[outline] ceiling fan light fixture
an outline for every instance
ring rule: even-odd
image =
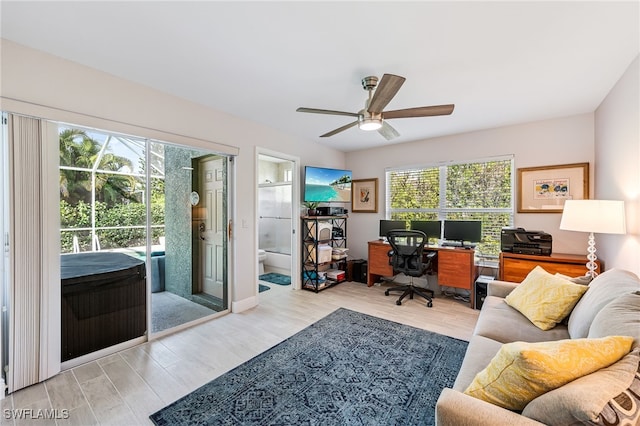
[[[358,125],[359,129],[366,131],[371,131],[380,129],[382,126],[382,121],[381,119],[371,118],[364,118],[360,120],[359,121]]]
[[[404,82],[406,78],[391,74],[384,74],[380,80],[374,76],[369,76],[362,79],[362,88],[368,92],[368,97],[365,101],[364,108],[357,113],[313,108],[299,107],[296,111],[300,112],[357,117],[358,119],[319,136],[323,138],[332,136],[356,126],[361,130],[368,131],[376,131],[387,140],[391,140],[401,135],[386,121],[390,119],[447,115],[453,113],[454,104],[426,106],[389,111],[383,110],[394,97]]]

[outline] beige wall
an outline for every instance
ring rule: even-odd
[[[299,157],[301,166],[306,164],[353,169],[355,179],[379,177],[379,214],[351,213],[348,228],[350,254],[357,258],[366,258],[366,242],[377,238],[378,220],[384,217],[384,169],[391,167],[514,154],[516,168],[582,162],[591,163],[591,194],[601,198],[625,198],[627,204],[630,233],[627,237],[598,238],[598,253],[609,267],[618,266],[638,271],[640,255],[637,218],[640,183],[637,170],[640,158],[638,132],[638,63],[637,59],[603,103],[595,115],[591,113],[456,135],[344,154],[249,121],[207,108],[2,39],[0,96],[31,103],[23,108],[38,111],[37,105],[48,106],[37,115],[47,118],[52,108],[61,116],[73,117],[72,123],[120,131],[146,137],[173,135],[168,142],[185,143],[204,148],[237,150],[236,215],[235,222],[248,225],[235,227],[235,249],[237,253],[256,253],[256,199],[255,148],[259,147]],[[554,252],[584,253],[586,235],[559,230],[560,214],[516,214],[514,225],[552,233]],[[241,256],[235,269],[234,302],[255,297],[256,266],[253,258]],[[95,124],[111,122],[110,129]],[[9,104],[5,99],[0,107],[4,109]]]
[[[344,167],[343,153],[307,140],[299,139],[253,122],[241,119],[113,76],[87,67],[1,39],[1,56],[0,109],[114,131],[221,151],[238,151],[236,163],[236,216],[233,222],[244,225],[235,227],[234,245],[236,253],[244,253],[237,260],[233,283],[233,302],[249,300],[249,306],[257,291],[256,194],[257,183],[255,153],[257,146],[299,157],[302,165],[310,163],[323,166]]]
[[[604,199],[625,200],[627,235],[596,235],[597,257],[605,259],[607,267],[617,267],[631,270],[640,276],[640,83],[640,56],[636,58],[595,112],[595,189],[595,198]]]
[[[514,155],[515,168],[587,162],[593,167],[594,159],[593,113],[554,119],[524,124],[461,134],[363,151],[347,153],[347,166],[353,170],[353,179],[372,178],[377,177],[379,181],[379,214],[351,213],[348,228],[348,238],[351,256],[366,258],[367,241],[378,238],[378,221],[385,216],[385,168],[451,161],[458,161],[508,155]],[[515,225],[530,230],[541,230],[553,235],[553,251],[560,253],[584,253],[586,248],[581,235],[559,230],[561,213],[528,213],[515,215]],[[593,177],[591,177],[591,188],[593,188]],[[427,126],[429,119],[424,119]]]

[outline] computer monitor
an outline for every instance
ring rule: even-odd
[[[382,238],[386,238],[387,233],[391,230],[401,229],[402,230],[406,230],[406,220],[380,220],[379,231],[379,236]]]
[[[468,245],[472,246],[476,243],[481,241],[482,237],[482,221],[460,220],[444,220],[444,229],[443,234],[444,240],[458,242],[460,246]]]
[[[442,221],[437,220],[433,221],[416,221],[412,220],[410,224],[410,230],[418,230],[424,232],[429,240],[434,239],[441,239],[441,225]]]

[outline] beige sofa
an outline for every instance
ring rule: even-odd
[[[534,342],[618,335],[633,336],[636,356],[640,345],[640,281],[636,275],[620,269],[612,269],[601,274],[589,284],[589,288],[575,306],[566,320],[546,332],[533,325],[527,318],[507,304],[504,299],[519,284],[500,281],[493,281],[488,284],[487,295],[462,365],[452,389],[445,388],[438,399],[436,406],[436,424],[441,426],[502,425],[578,424],[581,417],[592,418],[609,398],[600,382],[607,371],[600,371],[576,380],[531,401],[522,412],[513,412],[463,393],[481,370],[486,368],[503,344],[516,341]],[[581,412],[592,410],[590,414]]]

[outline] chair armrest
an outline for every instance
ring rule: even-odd
[[[519,283],[507,282],[509,281],[492,280],[487,285],[487,296],[494,296],[504,298],[512,291],[516,288]]]
[[[435,413],[436,421],[436,425],[441,426],[493,426],[497,425],[524,426],[539,426],[544,424],[519,414],[470,396],[456,390],[444,388],[436,404]]]

